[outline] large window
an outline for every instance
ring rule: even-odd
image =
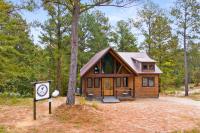
[[[121,78],[116,78],[116,87],[121,87]]]
[[[123,87],[128,87],[128,77],[121,78],[123,79]]]
[[[154,81],[154,77],[143,77],[142,80],[142,86],[145,87],[154,87],[154,83],[155,85]]]
[[[100,86],[100,79],[98,78],[94,78],[94,88],[99,88]]]
[[[145,71],[150,71],[148,70],[153,71],[155,70],[155,64],[143,63],[142,66],[142,70]]]
[[[115,73],[114,72],[114,66],[113,68],[114,64],[113,57],[109,54],[107,54],[103,57],[102,62],[102,73],[109,74]]]
[[[93,86],[93,82],[92,78],[87,78],[87,86],[88,88],[92,88]]]

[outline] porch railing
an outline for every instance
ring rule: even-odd
[[[126,89],[120,90],[116,89],[115,91],[115,95],[117,99],[119,95],[119,92],[126,93],[130,94],[131,97],[134,97],[135,90],[133,89]]]

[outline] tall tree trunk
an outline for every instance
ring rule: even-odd
[[[77,78],[76,80],[77,74],[77,64],[78,48],[78,24],[80,13],[80,0],[74,0],[74,4],[72,16],[72,22],[71,33],[72,31],[71,36],[71,49],[70,66],[70,71],[68,87],[67,99],[66,103],[70,105],[76,104],[75,103],[75,92],[76,84]]]
[[[57,71],[56,76],[56,89],[58,89],[61,93],[61,79],[62,81],[61,76],[61,68],[62,70],[61,66],[62,62],[60,50],[57,51],[59,51],[58,55],[59,53],[57,60],[57,64],[56,73]]]
[[[148,40],[148,53],[151,57],[151,18],[149,16],[148,21],[149,21],[148,24],[148,31],[149,35]]]
[[[184,30],[183,36],[184,42],[184,64],[185,78],[185,96],[188,96],[188,65],[187,54],[187,50],[186,37],[187,37],[186,32],[187,28],[186,24],[187,22],[186,23],[187,19],[186,21],[187,17],[186,7],[185,9],[185,13],[184,18],[185,16]]]
[[[58,21],[57,24],[57,43],[58,55],[57,60],[56,75],[56,87],[61,93],[62,88],[61,90],[62,85],[61,83],[62,79],[61,74],[62,60],[61,45],[62,41],[61,43],[62,37],[61,31],[61,27],[60,12],[61,14],[59,3],[57,6],[58,13],[57,16]]]
[[[187,50],[186,41],[185,28],[184,30],[184,64],[185,78],[185,96],[188,96],[188,65],[187,54]]]

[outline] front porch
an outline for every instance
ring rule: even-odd
[[[111,83],[115,83],[114,82],[113,78],[109,78],[107,81],[109,82],[107,82],[103,80],[103,82],[101,84],[101,88],[97,89],[91,88],[93,89],[87,89],[86,92],[86,98],[89,100],[94,100],[92,99],[100,100],[105,103],[111,103],[123,101],[134,100],[135,98],[135,92],[133,88],[126,87],[122,87],[118,88],[114,85],[109,84]]]

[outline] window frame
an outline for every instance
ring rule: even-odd
[[[155,87],[155,77],[146,77],[142,77],[142,87]],[[144,80],[144,78],[147,78],[147,86],[144,86],[143,82]],[[153,86],[150,86],[149,83],[150,79],[153,80]]]
[[[155,71],[155,64],[149,64],[148,67],[149,65],[149,69],[147,70]],[[152,66],[152,70],[151,67],[150,66]]]
[[[94,88],[100,88],[100,78],[94,78]],[[98,85],[96,87],[96,80],[98,80]]]
[[[148,71],[149,69],[148,68],[148,64],[144,63],[146,64],[142,64],[142,71]],[[146,69],[144,69],[144,66],[146,66]]]
[[[124,77],[122,78],[123,86],[123,87],[128,87],[128,77]],[[126,81],[126,86],[125,86],[124,82]],[[126,80],[125,81],[125,79],[126,79]]]
[[[117,76],[115,84],[117,88],[121,87],[121,79],[122,78],[118,77]],[[117,80],[118,79],[119,79],[119,83],[120,83],[118,87]]]
[[[91,78],[87,78],[87,88],[93,88],[93,79]],[[91,81],[91,85],[90,87],[88,83],[90,79]]]
[[[155,71],[155,64],[153,63],[142,63],[142,71]],[[145,66],[148,68],[144,69],[144,67]],[[152,69],[150,69],[150,66],[152,66]]]
[[[94,74],[99,74],[100,72],[99,66],[97,65],[96,64],[93,68]],[[98,71],[95,71],[95,69],[97,66]]]

